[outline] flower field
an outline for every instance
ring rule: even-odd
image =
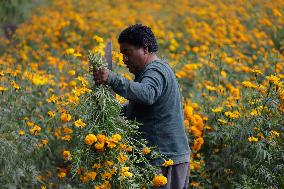
[[[131,24],[140,23],[150,26],[158,39],[159,49],[158,56],[168,61],[178,78],[183,96],[185,125],[191,148],[190,167],[191,171],[189,188],[284,188],[284,16],[284,1],[280,0],[267,1],[263,0],[241,1],[225,0],[183,0],[169,1],[159,0],[149,1],[112,0],[104,1],[47,0],[39,6],[32,9],[31,15],[19,24],[11,39],[0,34],[0,188],[93,188],[97,189],[112,188],[150,188],[163,185],[167,182],[164,177],[157,173],[157,168],[150,165],[150,160],[160,155],[154,147],[147,146],[147,142],[135,137],[139,123],[128,121],[120,115],[122,105],[126,100],[117,95],[114,99],[108,87],[94,85],[90,71],[94,67],[103,67],[107,65],[104,59],[106,42],[113,41],[113,70],[132,80],[132,78],[122,61],[117,38],[120,32]],[[173,165],[172,160],[165,159],[163,166]]]

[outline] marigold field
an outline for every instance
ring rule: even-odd
[[[108,87],[94,85],[90,71],[95,67],[103,67],[107,65],[104,58],[106,42],[113,41],[113,70],[132,80],[132,78],[122,61],[117,38],[120,32],[129,25],[139,23],[150,26],[158,39],[160,57],[167,60],[178,78],[183,96],[185,126],[191,148],[190,167],[191,171],[189,188],[284,188],[284,0],[178,0],[174,1],[158,0],[131,1],[127,0],[47,0],[40,2],[33,0],[13,5],[17,13],[24,12],[26,16],[18,15],[17,29],[13,35],[5,36],[2,31],[0,39],[0,188],[92,188],[96,189],[115,188],[150,188],[163,185],[168,181],[161,175],[157,174],[157,168],[149,164],[150,159],[160,156],[155,147],[148,146],[146,141],[135,138],[139,123],[126,120],[120,113],[121,106],[126,100],[117,95],[113,97]],[[162,166],[169,166],[173,164],[172,160],[166,158]],[[15,20],[11,19],[4,21],[14,24]],[[2,10],[5,5],[0,3]]]

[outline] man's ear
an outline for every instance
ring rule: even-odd
[[[144,54],[148,54],[149,53],[148,48],[147,44],[146,46],[145,44],[143,47]]]

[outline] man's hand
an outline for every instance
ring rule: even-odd
[[[97,84],[106,84],[109,76],[109,70],[105,68],[101,68],[103,69],[94,69],[93,74],[94,78],[94,82]]]

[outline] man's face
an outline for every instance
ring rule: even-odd
[[[142,46],[141,48],[137,47],[134,46],[127,43],[121,43],[120,46],[120,51],[123,55],[123,62],[124,62],[131,73],[136,74],[141,70],[144,68],[146,61],[145,50]]]

